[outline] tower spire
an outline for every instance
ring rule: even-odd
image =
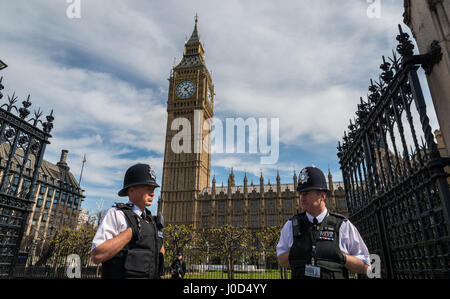
[[[235,178],[233,170],[233,167],[231,167],[231,172],[229,176],[229,180],[228,185],[229,183],[230,187],[234,187],[235,185]]]
[[[277,169],[277,176],[276,180],[277,184],[277,194],[279,198],[281,194],[281,180],[279,172],[279,169]]]
[[[245,171],[244,182],[244,197],[247,198],[248,196],[248,181],[246,173],[246,169]]]
[[[329,189],[332,194],[334,191],[333,180],[331,172],[329,166],[328,167],[328,177]]]
[[[192,34],[190,38],[186,43],[186,45],[199,44],[200,42],[200,38],[198,32],[198,14],[196,14],[194,19],[195,21],[194,29]]]
[[[200,36],[198,32],[198,15],[196,14],[194,19],[195,23],[194,25],[194,29],[189,39],[185,40],[184,51],[183,57],[174,69],[182,67],[205,66],[205,55],[203,46],[200,40]]]

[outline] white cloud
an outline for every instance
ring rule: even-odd
[[[381,55],[389,55],[395,46],[396,25],[402,21],[403,6],[397,1],[382,1],[381,19],[368,19],[366,11],[369,4],[365,1],[283,1],[282,5],[274,1],[201,1],[131,1],[107,0],[101,1],[82,1],[81,19],[67,19],[65,1],[45,2],[14,1],[3,5],[0,11],[2,58],[10,66],[2,72],[7,91],[16,90],[21,100],[29,93],[34,104],[43,108],[46,113],[54,109],[55,125],[45,159],[56,162],[62,148],[69,149],[69,164],[74,174],[79,173],[84,152],[88,159],[84,174],[87,195],[96,198],[105,193],[115,194],[127,167],[140,160],[152,161],[161,175],[167,117],[166,107],[169,72],[175,56],[179,61],[182,55],[184,39],[192,34],[194,13],[200,14],[199,31],[206,50],[206,60],[215,84],[215,112],[219,117],[276,117],[280,119],[280,141],[285,146],[307,149],[337,141],[342,135],[355,111],[360,96],[366,95],[369,78],[378,76]],[[213,157],[213,166],[244,168],[257,175],[262,167],[269,171],[286,170],[292,166],[282,160],[278,165],[262,165],[241,157]]]

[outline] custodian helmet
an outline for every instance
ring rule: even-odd
[[[314,166],[310,167],[306,167],[300,172],[298,185],[297,190],[299,192],[306,192],[312,190],[318,190],[322,191],[329,192],[327,184],[324,173],[318,168]]]
[[[133,186],[142,185],[148,185],[157,187],[161,187],[156,183],[156,178],[155,174],[150,165],[146,164],[137,164],[132,166],[126,171],[123,184],[123,187],[118,193],[119,196],[124,197],[128,195],[128,188]]]

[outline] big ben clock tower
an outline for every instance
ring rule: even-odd
[[[197,27],[198,18],[196,15],[194,30],[190,38],[185,44],[183,58],[172,70],[169,80],[169,89],[167,107],[168,118],[167,123],[161,194],[158,209],[164,217],[166,224],[192,224],[197,227],[197,215],[198,209],[196,200],[200,192],[209,185],[210,177],[211,153],[211,142],[208,137],[211,131],[211,123],[206,121],[213,117],[214,87],[210,74],[205,64],[204,50],[200,40]],[[182,132],[187,132],[181,142],[191,142],[190,146],[184,146],[186,150],[180,151],[174,148],[174,144],[178,145],[178,139],[180,135],[180,128]],[[176,125],[180,119],[187,121],[181,126]],[[194,150],[199,148],[195,142],[201,142],[200,150]]]

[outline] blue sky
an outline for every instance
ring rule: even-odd
[[[342,178],[335,149],[355,112],[361,96],[366,98],[369,78],[378,78],[382,55],[389,56],[396,47],[397,24],[402,24],[403,2],[395,0],[380,0],[379,18],[369,18],[367,13],[370,3],[364,0],[335,1],[331,0],[286,0],[281,3],[267,0],[193,1],[158,1],[80,0],[81,18],[69,19],[65,13],[69,5],[66,1],[32,1],[19,0],[0,2],[0,58],[10,66],[1,72],[6,95],[15,91],[21,101],[30,93],[33,104],[47,112],[53,109],[55,117],[51,143],[47,148],[45,159],[54,163],[58,162],[62,148],[69,150],[68,163],[75,177],[79,177],[84,153],[87,157],[82,182],[86,197],[82,207],[94,211],[102,198],[106,209],[122,199],[117,197],[126,169],[136,162],[150,163],[155,169],[160,183],[167,116],[166,107],[169,74],[175,58],[178,62],[182,57],[184,42],[192,33],[195,13],[199,15],[199,33],[206,52],[206,64],[211,72],[215,86],[215,116],[223,120],[228,117],[257,118],[278,118],[280,126],[280,147],[278,164],[262,165],[257,154],[216,154],[212,156],[212,171],[216,176],[217,184],[226,184],[230,168],[234,168],[237,184],[241,184],[246,170],[250,182],[258,183],[260,172],[274,184],[279,170],[282,183],[291,183],[294,171],[313,164],[326,171],[330,168],[335,180]],[[437,123],[430,100],[428,102],[432,128],[437,129]],[[428,91],[422,74],[422,85],[428,98]],[[156,211],[156,201],[151,208]],[[404,31],[410,32],[404,24]]]

